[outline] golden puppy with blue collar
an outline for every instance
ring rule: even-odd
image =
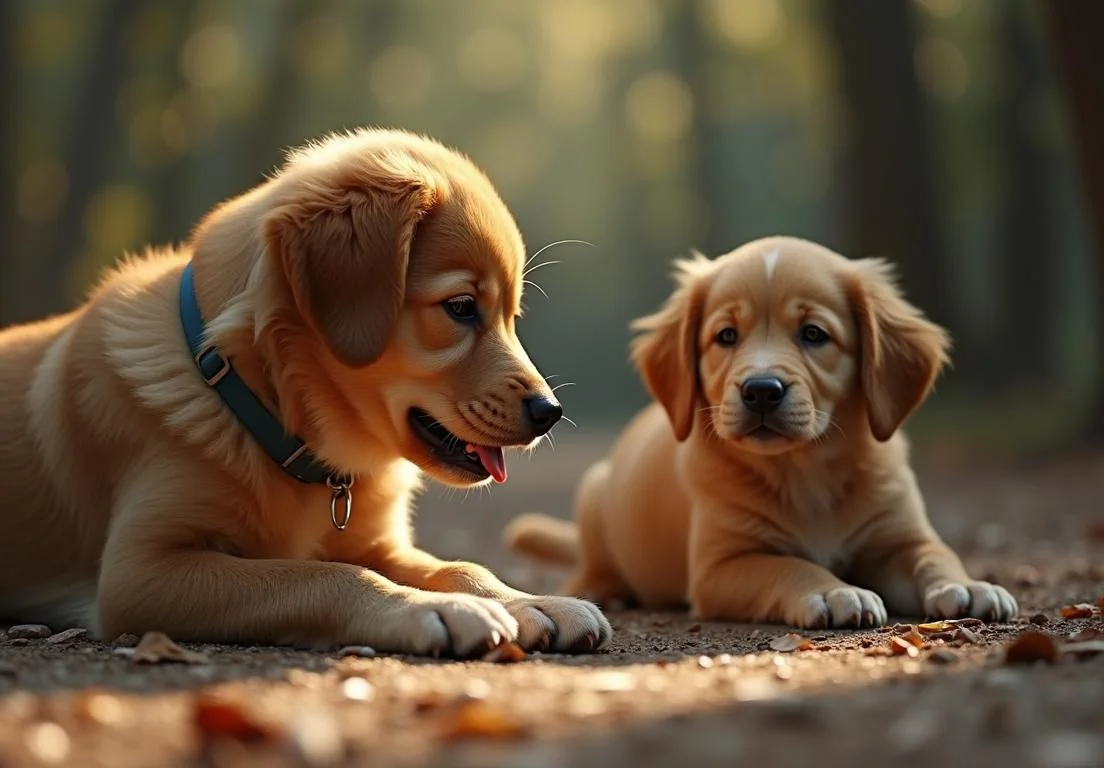
[[[506,480],[504,448],[531,445],[557,423],[562,409],[517,338],[525,254],[518,226],[486,176],[469,159],[435,141],[400,131],[367,129],[330,137],[295,151],[274,177],[215,208],[181,247],[156,249],[111,271],[86,302],[69,314],[0,331],[0,620],[88,626],[105,636],[159,629],[181,640],[283,644],[364,644],[385,652],[468,657],[510,640],[530,649],[586,652],[608,642],[611,627],[595,606],[576,599],[530,595],[508,586],[479,564],[441,560],[414,545],[409,508],[425,474],[455,487]]]
[[[1003,587],[973,579],[929,523],[900,426],[926,398],[948,358],[949,336],[901,296],[887,263],[876,259],[850,260],[810,241],[774,236],[752,242],[714,260],[697,257],[677,263],[678,287],[658,313],[637,321],[632,356],[655,402],[631,421],[608,457],[586,472],[578,492],[574,523],[528,514],[513,521],[504,535],[513,550],[575,566],[564,592],[605,602],[630,601],[651,608],[688,606],[701,619],[783,623],[803,628],[877,626],[893,615],[1006,620],[1017,613],[1017,603]]]

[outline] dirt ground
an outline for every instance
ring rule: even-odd
[[[112,766],[292,766],[371,765],[545,766],[684,765],[854,766],[863,765],[1104,767],[1104,656],[1063,656],[1055,663],[1007,664],[1006,645],[1023,631],[1037,630],[1065,642],[1072,633],[1104,629],[1104,618],[1062,619],[1061,607],[1104,597],[1104,457],[1083,458],[1051,465],[964,471],[960,459],[942,452],[942,464],[929,460],[920,469],[935,526],[965,555],[974,574],[1006,583],[1021,602],[1023,617],[1013,624],[978,626],[927,636],[917,655],[879,655],[908,630],[815,633],[807,650],[775,651],[785,628],[693,623],[684,616],[632,612],[611,615],[617,633],[609,652],[583,657],[536,655],[514,664],[432,662],[391,657],[341,657],[335,652],[189,645],[205,657],[192,664],[136,664],[130,648],[136,637],[102,645],[79,637],[26,638],[0,632],[0,767],[31,765]],[[534,508],[566,515],[575,480],[606,441],[565,436],[554,453],[543,451],[530,461],[514,457],[509,484],[481,494],[428,493],[417,516],[420,542],[438,555],[482,560],[521,588],[548,590],[558,577],[507,556],[497,540],[503,523],[515,513]]]

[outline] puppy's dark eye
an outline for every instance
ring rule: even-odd
[[[469,295],[463,295],[447,299],[442,305],[450,316],[456,321],[466,323],[471,323],[478,320],[477,304],[475,298]]]
[[[802,326],[799,332],[799,340],[804,344],[808,346],[820,346],[830,341],[830,337],[825,330],[818,326],[813,324],[807,324]]]
[[[721,329],[716,335],[715,338],[716,343],[723,347],[729,347],[734,346],[737,342],[739,337],[736,329],[729,327]]]

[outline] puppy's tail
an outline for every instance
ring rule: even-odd
[[[544,561],[564,565],[573,565],[579,560],[579,533],[576,523],[537,513],[528,513],[519,516],[510,522],[503,531],[503,540],[508,550]]]

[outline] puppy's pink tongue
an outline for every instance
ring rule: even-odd
[[[479,458],[483,466],[490,474],[496,482],[500,484],[505,482],[507,478],[507,472],[503,450],[499,447],[493,447],[473,444],[472,447]]]

